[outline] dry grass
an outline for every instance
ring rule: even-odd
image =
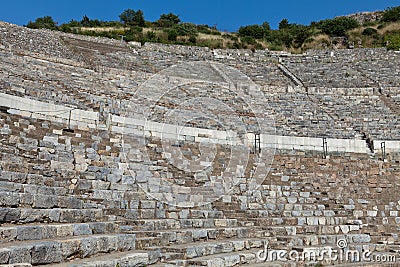
[[[400,30],[400,22],[393,22],[395,23],[391,23],[385,26],[381,29],[378,30],[378,33],[382,35],[386,34],[387,32],[398,31]]]
[[[330,39],[328,35],[324,34],[320,34],[318,35],[312,36],[312,41],[308,42],[303,44],[302,48],[303,50],[310,49],[319,49],[323,48],[323,43],[329,44],[330,43]]]
[[[201,33],[199,33],[198,38],[200,39],[215,40],[221,40],[223,39],[222,35],[213,35]]]
[[[82,27],[80,28],[82,31],[86,31],[103,32],[108,32],[116,30],[122,30],[120,31],[129,30],[129,27]]]
[[[156,34],[162,34],[163,32],[164,31],[152,28],[143,28],[143,34],[147,34],[147,32],[154,32]]]

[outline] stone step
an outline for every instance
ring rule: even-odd
[[[4,191],[16,193],[26,193],[34,195],[46,195],[50,199],[49,203],[53,204],[57,203],[57,197],[61,197],[61,200],[66,199],[75,199],[76,202],[81,201],[83,206],[92,207],[96,206],[100,206],[105,207],[106,204],[112,208],[116,208],[125,207],[122,203],[126,201],[125,197],[128,195],[125,191],[114,190],[106,189],[98,189],[90,187],[85,189],[73,190],[62,187],[18,183],[16,182],[0,181],[0,191]],[[132,192],[129,191],[129,197],[133,197]],[[118,204],[111,206],[113,200]]]
[[[0,207],[6,207],[45,208],[60,208],[75,209],[96,208],[100,208],[103,206],[89,201],[85,201],[79,198],[81,197],[69,196],[64,196],[37,194],[29,193],[7,192],[0,190]]]
[[[4,265],[0,264],[0,267],[32,267],[32,265],[27,263],[18,263],[14,264],[8,264]]]
[[[0,223],[34,223],[32,222],[68,223],[98,222],[111,220],[113,218],[104,215],[102,209],[58,209],[60,208],[52,209],[39,209],[17,208],[0,208]]]
[[[284,225],[280,226],[276,225],[272,226],[261,226],[263,227],[258,226],[259,231],[263,231],[261,233],[269,232],[274,233],[280,235],[286,234],[290,235],[297,234],[315,234],[315,233],[327,235],[332,234],[346,234],[354,232],[359,233],[364,233],[360,230],[365,226],[359,225],[345,225],[339,224],[341,225],[312,225],[294,226],[290,225],[288,226]]]
[[[387,263],[389,262],[383,263],[385,262],[373,263],[364,262],[362,263],[346,263],[334,265],[336,267],[361,267],[359,266],[366,267],[390,267],[399,266],[399,264],[393,263]],[[386,256],[387,256],[387,254],[383,254]]]
[[[66,189],[63,187],[54,187],[31,184],[22,184],[14,182],[8,182],[0,181],[0,191],[9,193],[8,199],[12,200],[13,205],[15,205],[19,198],[19,205],[34,205],[36,202],[44,207],[53,206],[65,207],[80,206],[83,208],[89,208],[104,207],[104,199],[99,200],[88,197],[88,195],[82,194],[77,195],[70,190]],[[3,199],[7,197],[4,193],[3,198],[0,198],[0,204],[6,200]]]
[[[252,232],[254,229],[247,228],[241,227],[243,228],[237,227],[239,228],[214,228],[192,229],[177,229],[158,231],[122,231],[125,233],[131,233],[135,234],[139,238],[144,237],[151,238],[160,238],[160,243],[156,246],[166,246],[170,244],[182,244],[195,242],[199,241],[220,239],[231,238],[247,238],[252,237]]]
[[[77,267],[81,266],[86,267],[113,267],[118,266],[122,267],[143,266],[147,266],[151,264],[149,252],[145,251],[135,250],[134,251],[124,252],[116,252],[104,254],[83,259],[78,259],[67,262],[56,264],[50,265],[53,267]]]
[[[138,220],[126,220],[126,224],[122,227],[127,231],[156,231],[172,229],[200,228],[210,228],[229,227],[227,228],[237,227],[237,219],[140,219]]]
[[[263,240],[258,239],[246,238],[237,239],[231,238],[233,239],[226,239],[211,241],[196,242],[183,244],[173,244],[169,246],[164,247],[164,251],[169,252],[173,252],[182,254],[182,259],[190,259],[216,254],[223,253],[227,253],[236,251],[240,251],[245,249],[258,248],[263,247]]]
[[[38,241],[20,241],[9,243],[5,243],[0,245],[1,264],[25,263],[29,263],[33,265],[48,264],[63,262],[75,258],[84,258],[101,253],[107,253],[121,251],[127,251],[135,249],[135,236],[128,234],[116,234],[114,235],[97,235],[83,236],[68,238],[46,239]]]
[[[50,179],[49,178],[42,175],[40,175],[29,173],[25,173],[8,171],[0,170],[0,181],[6,182],[10,182],[22,184],[34,184],[44,186],[46,186],[46,179]],[[4,147],[0,144],[0,148]]]
[[[248,264],[245,266],[250,267],[292,267],[293,265],[289,264],[291,263],[279,262],[263,262],[261,263]]]
[[[151,267],[175,267],[180,265],[176,265],[178,264],[172,261],[172,263],[163,263],[165,262],[154,264],[155,265],[151,265]],[[0,266],[1,267],[1,264]]]
[[[252,222],[256,225],[262,226],[285,225],[289,225],[293,226],[298,225],[309,225],[313,226],[318,225],[342,225],[349,224],[349,217],[336,216],[313,216],[301,215],[299,214],[298,216],[292,215],[292,217],[272,217],[266,218],[262,216],[251,218],[248,217],[246,220]]]
[[[286,243],[286,246],[310,246],[327,245],[336,246],[338,240],[346,240],[349,244],[354,243],[354,244],[365,243],[371,243],[371,236],[364,234],[349,234],[343,235],[345,234],[331,235],[317,235],[305,235],[283,236],[273,236],[278,241],[282,241]]]
[[[68,191],[69,190],[63,187],[55,187],[42,185],[28,184],[20,183],[16,182],[0,181],[0,188],[4,190],[4,191],[13,192],[26,193],[37,194],[52,195],[63,196],[67,194]]]
[[[139,249],[145,249],[159,247],[162,242],[162,238],[159,236],[155,236],[157,237],[137,237],[136,240],[136,247]]]
[[[241,265],[245,265],[258,263],[262,263],[264,259],[259,259],[257,256],[262,248],[254,248],[252,249],[245,249],[238,251],[231,252],[225,253],[221,253],[184,260],[178,261],[180,260],[174,261],[175,264],[181,266],[212,266],[229,267]],[[173,261],[169,262],[173,264]]]
[[[0,227],[0,244],[4,243],[17,241],[36,240],[49,239],[61,237],[68,237],[84,235],[101,234],[110,234],[119,233],[120,231],[118,224],[115,222],[96,222],[92,223],[68,224],[36,224],[12,225],[4,225]]]

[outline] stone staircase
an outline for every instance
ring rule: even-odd
[[[385,103],[385,104],[391,111],[399,116],[400,116],[400,109],[399,105],[395,102],[389,97],[387,95],[381,94],[380,93],[379,97],[382,102]]]

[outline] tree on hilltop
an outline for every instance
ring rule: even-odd
[[[159,19],[156,23],[161,27],[171,27],[180,23],[181,21],[178,15],[172,14],[174,13],[170,13],[168,14],[162,14]]]
[[[391,22],[395,22],[400,20],[400,6],[396,7],[392,7],[385,10],[382,17],[382,21]]]
[[[42,28],[55,30],[57,29],[57,25],[56,24],[51,16],[45,16],[36,19],[35,22],[29,21],[27,25],[28,28],[38,29],[42,29]]]
[[[340,37],[341,36],[345,36],[346,32],[359,26],[359,23],[354,18],[346,17],[335,17],[337,18],[324,20],[317,23],[316,22],[317,27],[330,36]]]
[[[289,27],[290,25],[288,19],[285,18],[281,20],[279,24],[279,30],[285,29]]]
[[[124,11],[119,15],[120,20],[125,24],[131,26],[137,26],[144,27],[145,25],[145,21],[144,17],[143,12],[142,10],[135,11],[131,9],[128,9]]]
[[[265,27],[265,24],[264,26],[258,25],[254,24],[256,25],[241,26],[239,29],[238,33],[240,37],[252,37],[256,39],[261,39],[264,37],[267,30]]]

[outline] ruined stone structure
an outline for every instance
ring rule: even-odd
[[[331,51],[310,51],[301,55],[241,50],[210,50],[205,48],[149,44],[132,47],[120,41],[72,35],[44,30],[32,30],[0,22],[0,266],[286,266],[347,264],[381,266],[385,260],[395,266],[394,260],[400,261],[400,192],[400,54],[382,49],[362,49]],[[342,252],[350,257],[301,259],[301,255],[321,252],[329,248]],[[272,258],[280,252],[290,252],[296,259],[264,259],[266,247]],[[238,178],[226,190],[218,191],[232,177]],[[220,193],[217,199],[210,198],[213,187]],[[371,258],[357,258],[364,253],[370,253]],[[259,182],[257,170],[266,176]],[[205,110],[214,116],[199,116]],[[235,150],[242,140],[244,145]],[[264,123],[269,127],[258,127]]]

